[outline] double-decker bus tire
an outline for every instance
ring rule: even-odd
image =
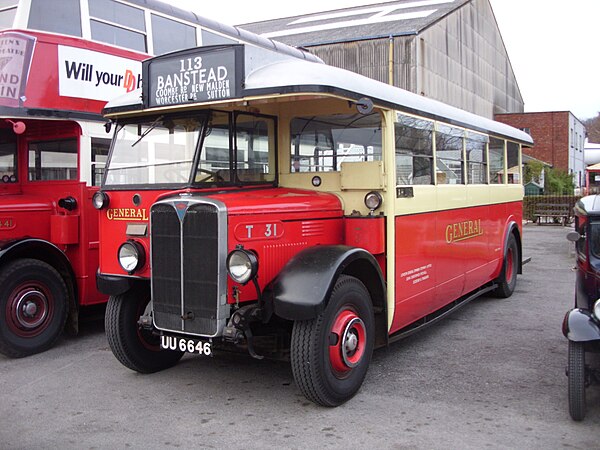
[[[498,286],[493,292],[496,297],[503,298],[507,298],[511,296],[515,289],[517,281],[518,264],[519,252],[516,240],[513,234],[511,233],[508,238],[507,248],[503,263],[502,271],[500,276],[497,280]]]
[[[585,377],[585,354],[584,343],[568,340],[568,365],[567,369],[568,377],[568,393],[569,411],[571,418],[575,421],[580,421],[584,419],[586,412]]]
[[[325,310],[314,319],[294,322],[291,341],[291,365],[294,378],[302,393],[310,400],[321,405],[331,407],[340,405],[354,396],[361,386],[367,372],[374,346],[374,319],[372,302],[367,289],[361,281],[351,276],[341,275],[336,282]]]
[[[123,294],[109,297],[105,315],[105,331],[110,348],[117,359],[125,366],[140,373],[154,373],[174,366],[183,356],[184,352],[164,350],[160,348],[160,338],[148,330],[142,329],[138,324],[138,320],[145,310],[150,300],[149,296],[131,290]]]
[[[68,290],[64,280],[54,268],[45,262],[34,259],[24,258],[15,260],[9,263],[0,270],[0,353],[10,357],[23,357],[42,352],[53,346],[63,330],[67,319]]]

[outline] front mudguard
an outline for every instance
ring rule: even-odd
[[[274,313],[281,318],[289,320],[308,320],[317,317],[326,307],[331,292],[339,275],[344,274],[355,276],[365,284],[375,304],[384,304],[385,294],[385,285],[382,272],[375,258],[368,252],[363,249],[340,245],[316,246],[304,250],[292,258],[270,284],[265,291],[265,297],[272,302]]]
[[[598,322],[588,310],[576,308],[567,312],[564,318],[562,327],[563,335],[571,341],[576,342],[581,342],[600,341],[600,325]]]

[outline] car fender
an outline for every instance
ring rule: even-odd
[[[385,285],[382,272],[376,260],[370,253],[363,249],[341,245],[317,246],[306,249],[293,256],[265,290],[266,298],[272,300],[273,312],[279,317],[290,320],[306,320],[313,319],[325,309],[332,290],[339,275],[343,273],[354,276],[362,281],[369,291],[375,305],[385,304]]]
[[[562,328],[563,333],[570,341],[579,342],[586,342],[600,340],[600,326],[589,311],[580,308],[576,308],[567,312],[564,318]]]

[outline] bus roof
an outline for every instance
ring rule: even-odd
[[[237,100],[262,95],[276,95],[314,93],[339,96],[346,99],[358,101],[364,98],[370,99],[375,105],[389,108],[468,128],[517,141],[526,145],[533,145],[533,140],[529,134],[505,124],[494,121],[454,107],[366,77],[349,71],[324,64],[312,62],[279,54],[267,55],[260,58],[255,57],[257,50],[249,47],[245,49],[245,63],[239,80],[235,80],[239,87],[233,96],[222,101]],[[148,109],[148,102],[142,103],[142,96],[139,90],[108,103],[104,111],[108,116],[121,112]],[[164,64],[170,57],[173,61],[173,71],[179,71],[179,64],[183,57],[187,57],[193,49],[149,59],[144,63],[145,67],[151,67],[155,63]],[[194,102],[187,101],[178,104],[183,105],[215,103],[201,100]],[[215,47],[200,47],[194,50],[200,54],[204,51],[214,51]],[[151,80],[143,79],[145,89],[150,89]],[[246,46],[219,46],[224,50],[236,47],[247,47]],[[144,69],[144,76],[148,75],[148,70]]]

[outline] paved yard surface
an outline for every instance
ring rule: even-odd
[[[63,338],[55,348],[40,355],[14,361],[0,356],[0,448],[5,449],[64,448],[68,449],[163,448],[324,448],[459,449],[510,448],[520,449],[599,448],[600,386],[588,391],[588,415],[583,423],[573,423],[568,414],[565,368],[567,343],[561,332],[562,315],[572,305],[574,288],[573,255],[563,226],[525,226],[525,254],[533,258],[519,279],[516,293],[507,300],[485,298],[475,301],[436,326],[375,353],[365,384],[353,401],[332,410],[308,403],[296,387],[288,364],[223,354],[211,359],[186,356],[175,368],[153,375],[139,375],[121,366],[112,354],[105,339],[102,321],[87,321],[79,338]]]

